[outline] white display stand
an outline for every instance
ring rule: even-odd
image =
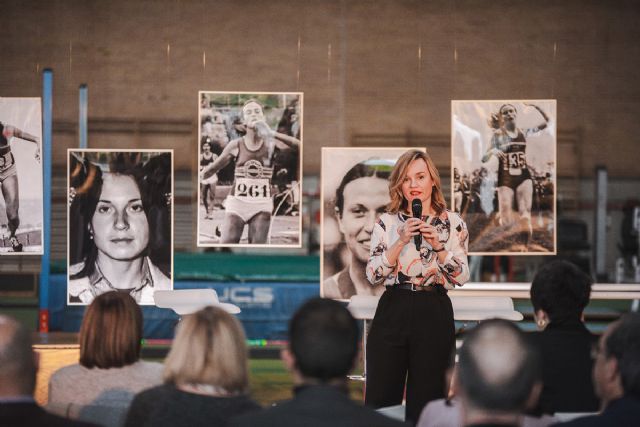
[[[464,296],[460,295],[450,296],[454,313],[454,320],[466,322],[470,321],[477,322],[492,318],[500,318],[515,321],[519,321],[523,319],[523,315],[514,309],[513,300],[507,296]],[[367,369],[366,362],[366,352],[368,329],[370,321],[374,316],[379,300],[379,296],[359,295],[355,295],[351,298],[347,307],[353,316],[357,319],[363,320],[363,375],[350,375],[349,378],[353,380],[365,381]]]
[[[221,308],[227,312],[233,314],[237,314],[241,311],[239,307],[233,304],[223,303],[219,301],[216,291],[212,289],[184,289],[182,290],[159,290],[154,292],[154,300],[157,307],[164,308],[169,308],[173,310],[180,316],[190,314],[207,306],[216,306]]]

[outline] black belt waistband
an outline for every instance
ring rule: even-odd
[[[396,284],[391,286],[387,286],[386,289],[394,289],[407,290],[415,292],[442,292],[446,293],[446,289],[439,285],[435,285],[419,286],[408,283],[403,283],[401,284]]]

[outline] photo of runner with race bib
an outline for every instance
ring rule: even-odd
[[[201,132],[199,156],[200,160],[199,183],[198,246],[273,246],[300,247],[300,170],[302,93],[287,94],[200,92],[200,112]],[[204,155],[211,160],[202,161]],[[215,155],[209,157],[209,150]]]

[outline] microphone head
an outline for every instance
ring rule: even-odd
[[[418,218],[420,218],[422,214],[422,203],[420,199],[416,198],[412,200],[411,204],[411,208],[413,217]]]

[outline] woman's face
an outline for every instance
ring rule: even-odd
[[[255,102],[250,102],[244,106],[243,111],[244,123],[251,128],[253,127],[256,122],[265,121],[263,110],[259,104]]]
[[[514,125],[517,115],[517,113],[514,107],[510,105],[506,105],[501,108],[500,113],[502,117],[503,122],[507,125]]]
[[[411,206],[411,201],[417,198],[421,200],[423,206],[430,206],[433,183],[432,178],[428,170],[426,162],[423,159],[419,158],[410,163],[402,183],[402,190],[404,198],[408,201],[408,205]]]
[[[371,233],[376,220],[384,211],[390,200],[388,190],[388,181],[377,177],[363,177],[351,181],[343,189],[343,208],[342,217],[338,218],[340,230],[343,234],[347,245],[354,259],[366,264],[369,257]]]
[[[114,260],[131,260],[139,257],[146,248],[149,240],[149,225],[142,203],[140,191],[136,182],[130,176],[108,173],[103,176],[103,183],[99,201],[91,221],[91,227],[94,241],[99,252]]]

